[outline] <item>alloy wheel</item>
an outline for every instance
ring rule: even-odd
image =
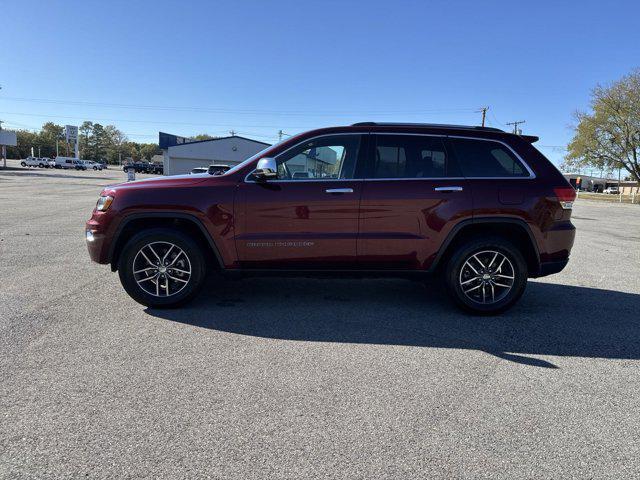
[[[507,296],[513,287],[515,280],[515,270],[511,261],[502,253],[492,250],[484,250],[470,255],[462,266],[459,276],[459,286],[465,296],[474,302],[482,304],[493,304],[499,302]]]
[[[136,254],[133,261],[133,272],[134,278],[139,287],[147,293],[156,297],[167,297],[175,295],[184,289],[191,279],[191,261],[183,250],[174,243],[159,241],[146,244]]]

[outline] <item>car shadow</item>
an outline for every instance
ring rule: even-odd
[[[209,280],[202,294],[187,306],[172,310],[147,309],[147,313],[153,316],[198,327],[265,338],[320,342],[334,342],[480,350],[517,363],[548,368],[557,368],[553,363],[529,355],[568,356],[619,359],[640,359],[640,295],[613,291],[532,281],[520,302],[508,312],[495,317],[475,317],[459,311],[447,300],[441,285],[434,280],[426,284],[392,279],[335,280],[254,278],[232,281]]]

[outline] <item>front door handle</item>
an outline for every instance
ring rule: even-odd
[[[434,190],[438,192],[456,192],[463,191],[463,187],[459,186],[445,186],[441,187],[435,187]]]
[[[334,194],[353,193],[353,189],[351,188],[334,188],[330,189],[326,189],[325,192],[327,193]]]

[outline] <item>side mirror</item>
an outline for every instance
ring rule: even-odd
[[[256,169],[253,173],[253,176],[259,181],[264,181],[277,178],[277,167],[276,162],[274,158],[263,158],[258,161]]]

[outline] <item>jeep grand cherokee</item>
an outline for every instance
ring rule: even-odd
[[[216,268],[228,274],[337,274],[416,277],[434,273],[440,274],[454,303],[471,313],[500,313],[514,304],[522,294],[528,279],[559,272],[566,266],[576,231],[569,218],[576,193],[560,173],[532,144],[538,138],[511,134],[492,128],[421,124],[361,123],[306,132],[270,147],[218,177],[205,174],[163,177],[116,185],[104,189],[85,229],[90,258],[117,270],[125,290],[139,303],[154,307],[170,307],[185,303],[198,292],[208,271]]]

